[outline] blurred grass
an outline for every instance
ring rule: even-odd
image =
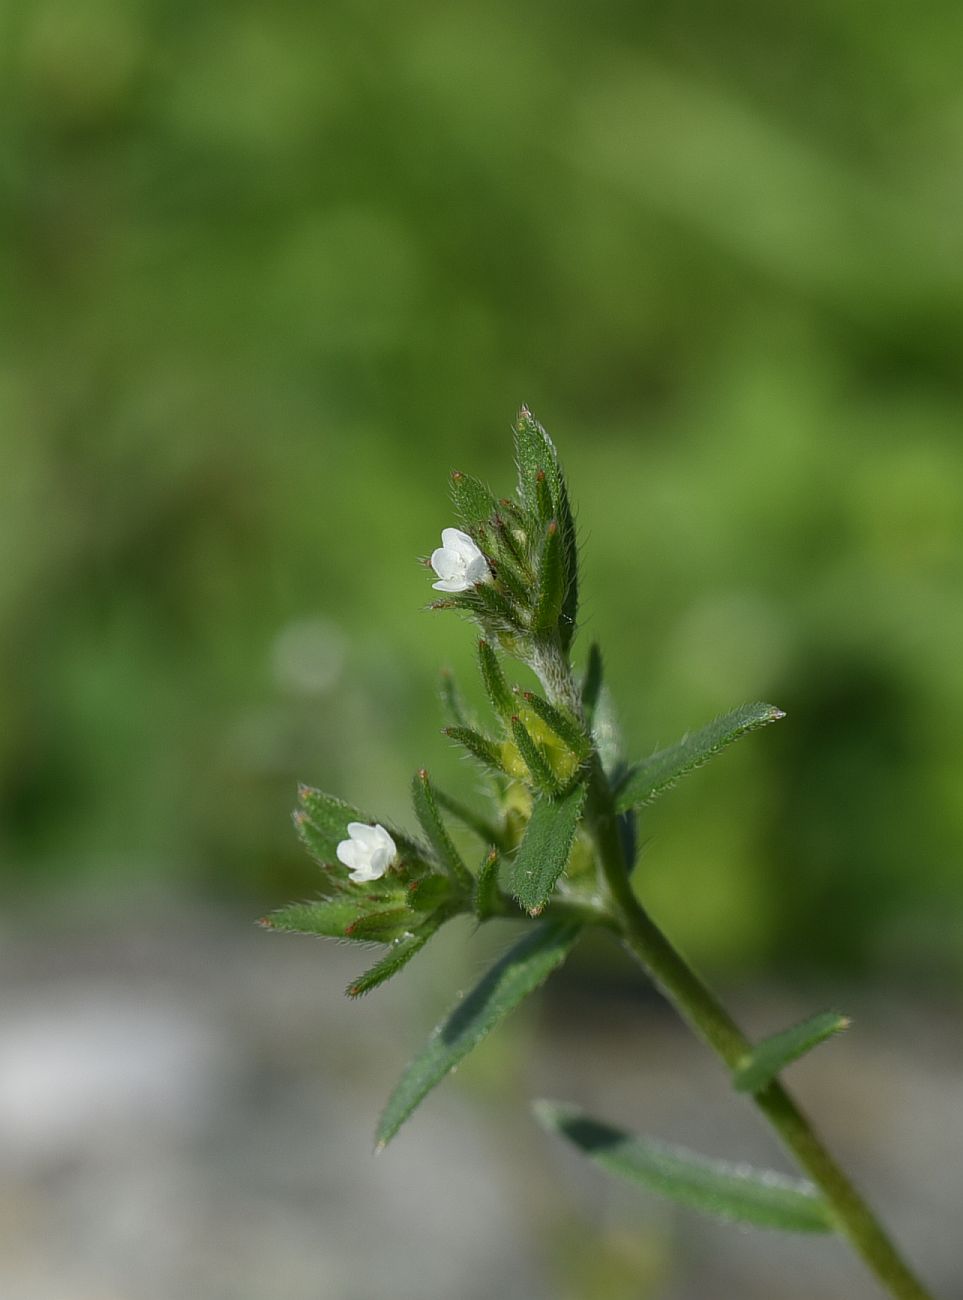
[[[835,963],[924,973],[962,964],[963,454],[959,357],[963,336],[961,10],[821,3],[789,13],[753,1],[735,14],[700,0],[682,10],[620,0],[587,8],[541,4],[188,4],[144,0],[10,0],[0,16],[0,669],[0,846],[11,886],[162,878],[278,899],[312,887],[286,819],[297,777],[402,817],[410,769],[423,763],[468,790],[430,708],[437,664],[469,665],[471,635],[456,622],[421,614],[428,584],[414,562],[448,521],[445,475],[456,465],[511,487],[507,427],[515,405],[527,400],[556,435],[573,483],[584,539],[584,632],[602,639],[632,752],[644,751],[744,699],[773,698],[788,721],[690,781],[649,817],[644,875],[654,910],[695,958],[719,965]]]

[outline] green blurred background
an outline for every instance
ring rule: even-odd
[[[423,764],[467,792],[473,779],[441,738],[433,693],[442,662],[470,678],[471,632],[454,618],[424,614],[429,582],[415,563],[449,522],[446,475],[458,466],[511,490],[509,420],[524,400],[553,432],[567,466],[582,525],[585,599],[578,654],[599,637],[633,756],[746,699],[771,698],[789,717],[692,779],[646,819],[643,892],[668,929],[702,965],[737,976],[811,968],[944,981],[963,970],[963,672],[963,441],[961,437],[963,12],[957,4],[767,6],[503,3],[184,3],[180,0],[9,0],[0,16],[0,220],[2,232],[0,399],[0,845],[8,887],[23,894],[170,888],[259,908],[311,891],[312,875],[287,822],[297,778],[403,819],[410,771]]]

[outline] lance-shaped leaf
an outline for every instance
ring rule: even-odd
[[[412,780],[412,796],[416,815],[433,848],[454,882],[468,889],[473,888],[473,879],[456,848],[441,818],[426,770],[421,769]]]
[[[497,511],[497,502],[488,488],[476,478],[455,470],[451,476],[451,490],[453,503],[460,522],[470,531],[475,525],[483,523],[490,519]]]
[[[590,742],[578,722],[569,714],[532,692],[526,691],[523,695],[524,700],[538,717],[554,732],[579,760],[585,759],[590,751]]]
[[[471,727],[457,726],[443,728],[443,734],[461,745],[488,770],[503,776],[505,772],[498,747],[489,739]]]
[[[757,1092],[764,1088],[787,1066],[832,1036],[848,1028],[851,1022],[848,1018],[836,1012],[831,1011],[817,1014],[798,1024],[767,1038],[758,1044],[739,1061],[733,1072],[733,1084],[738,1091]]]
[[[567,863],[586,796],[586,786],[577,785],[561,799],[555,800],[545,796],[535,798],[532,814],[512,867],[510,886],[512,893],[529,913],[536,914],[543,909]]]
[[[561,784],[542,748],[531,736],[519,717],[514,714],[511,719],[511,729],[515,744],[527,767],[533,781],[543,792],[552,796],[558,796],[561,792]]]
[[[603,682],[603,662],[600,648],[597,642],[593,642],[590,648],[587,664],[581,687],[581,699],[587,722],[591,726],[599,699]]]
[[[459,1002],[449,1016],[433,1032],[424,1048],[408,1067],[391,1096],[379,1122],[376,1136],[378,1148],[383,1148],[426,1095],[503,1019],[545,980],[563,961],[575,943],[580,927],[570,922],[545,922],[527,932],[487,973],[469,995]]]
[[[543,469],[539,469],[535,476],[535,499],[538,518],[543,530],[554,517],[555,509],[547,475]]]
[[[630,767],[621,779],[616,790],[618,811],[624,811],[652,801],[686,774],[699,767],[739,738],[759,728],[785,717],[783,711],[768,703],[753,703],[739,708],[717,719],[697,732],[689,734],[677,743]]]
[[[537,480],[540,470],[545,474],[551,489],[556,489],[559,476],[557,452],[548,434],[534,418],[529,410],[523,406],[520,410],[513,427],[518,475],[518,494],[524,508],[533,514],[538,512]]]
[[[347,927],[345,933],[346,938],[368,942],[391,943],[410,933],[414,919],[411,911],[406,907],[366,912]]]
[[[499,886],[499,858],[497,850],[492,848],[476,877],[473,898],[473,906],[477,919],[482,922],[503,912],[503,898]]]
[[[474,833],[488,845],[504,847],[507,843],[504,831],[492,821],[469,806],[461,802],[435,786],[433,790],[437,805],[449,813]]]
[[[574,635],[578,606],[577,541],[573,515],[564,478],[555,447],[549,435],[524,405],[519,412],[514,425],[515,448],[519,474],[519,497],[528,512],[537,519],[539,506],[537,495],[538,473],[544,471],[554,507],[554,514],[559,526],[565,573],[564,597],[559,618],[559,632],[563,648],[567,650]]]
[[[538,585],[531,627],[536,633],[550,631],[558,624],[565,598],[567,579],[562,539],[557,521],[551,520],[546,529],[538,565]]]
[[[346,992],[349,997],[358,997],[370,991],[396,974],[420,951],[441,926],[453,913],[451,909],[442,908],[425,919],[415,930],[392,943],[385,955],[368,970],[349,985]]]
[[[277,910],[262,918],[258,923],[266,929],[295,933],[310,934],[340,939],[363,936],[352,936],[346,932],[365,912],[363,900],[343,895],[333,899],[326,899],[315,902],[294,903]]]
[[[536,1115],[545,1128],[563,1135],[601,1168],[650,1191],[710,1215],[745,1224],[805,1233],[827,1233],[835,1229],[829,1207],[810,1183],[744,1165],[715,1160],[631,1134],[591,1118],[575,1108],[541,1100],[535,1104]]]
[[[486,640],[482,639],[478,644],[479,665],[484,685],[494,711],[505,720],[509,720],[515,710],[513,696],[501,669],[496,653]]]

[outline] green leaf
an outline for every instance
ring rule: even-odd
[[[700,730],[685,737],[677,743],[630,767],[621,780],[616,791],[618,811],[626,811],[653,800],[677,782],[682,776],[699,767],[740,737],[784,717],[784,712],[770,704],[760,702],[743,706],[719,718]]]
[[[306,785],[298,785],[299,807],[292,816],[299,836],[311,855],[321,863],[332,863],[336,861],[336,848],[338,843],[347,838],[347,823],[352,822],[369,822],[367,815],[342,800]]]
[[[581,927],[570,922],[546,922],[536,927],[529,927],[525,935],[490,969],[470,994],[458,1003],[448,1017],[434,1030],[425,1046],[408,1067],[392,1094],[380,1119],[376,1135],[378,1148],[383,1148],[429,1092],[506,1016],[543,982],[563,961],[575,943]]]
[[[708,1214],[739,1223],[805,1233],[826,1233],[834,1230],[830,1208],[811,1184],[773,1172],[753,1169],[747,1165],[712,1160],[678,1148],[633,1135],[593,1119],[577,1109],[542,1100],[535,1104],[535,1115],[546,1129],[561,1134],[604,1170],[639,1185],[652,1192]]]
[[[475,525],[488,521],[497,511],[497,502],[490,490],[475,477],[454,470],[451,476],[451,485],[452,499],[460,522],[470,532]]]
[[[495,652],[488,642],[483,639],[478,642],[479,665],[484,685],[492,706],[496,713],[505,720],[509,719],[515,711],[514,699],[502,671]]]
[[[557,488],[559,474],[557,454],[549,436],[524,405],[520,410],[513,427],[518,475],[518,494],[524,508],[535,517],[538,511],[537,478],[540,469],[547,477],[549,486],[554,492]]]
[[[579,724],[572,715],[557,708],[541,697],[527,690],[523,695],[524,700],[538,717],[556,734],[578,759],[583,760],[587,757],[591,747],[590,742]]]
[[[316,935],[340,939],[358,937],[347,933],[349,927],[364,914],[364,899],[341,896],[335,899],[327,899],[316,902],[294,903],[273,912],[260,920],[259,924],[265,928],[278,931]]]
[[[383,957],[346,989],[347,995],[352,998],[361,996],[386,981],[400,971],[425,945],[452,914],[450,910],[440,909],[432,915],[426,918],[416,930],[394,942]]]
[[[524,405],[519,412],[513,427],[518,471],[518,493],[523,506],[534,519],[538,518],[538,471],[544,471],[554,506],[554,513],[559,526],[564,570],[564,593],[559,622],[559,632],[563,650],[568,649],[575,632],[578,605],[577,540],[574,521],[565,481],[554,444],[549,435]]]
[[[590,648],[587,664],[581,687],[581,698],[587,721],[591,725],[598,702],[603,682],[603,662],[600,648],[597,642],[593,642]]]
[[[476,877],[473,904],[477,920],[483,922],[502,912],[502,898],[499,886],[499,856],[497,850],[492,848]]]
[[[443,734],[460,744],[487,769],[503,776],[505,771],[498,748],[493,742],[471,727],[458,726],[445,728]]]
[[[473,832],[487,845],[501,848],[508,842],[502,829],[476,810],[462,803],[436,786],[434,792],[436,804]]]
[[[555,515],[555,509],[546,473],[543,469],[539,469],[535,476],[535,499],[538,518],[542,529],[546,528]]]
[[[513,738],[535,784],[539,789],[553,797],[561,794],[560,782],[542,748],[535,742],[518,716],[514,716],[510,719]]]
[[[412,798],[417,817],[438,857],[454,882],[469,890],[473,888],[473,879],[451,839],[439,813],[427,772],[423,768],[414,776],[412,784]]]
[[[344,936],[350,939],[371,942],[390,943],[409,934],[412,928],[413,914],[407,907],[386,910],[366,912],[349,925]]]
[[[561,799],[555,801],[542,795],[535,799],[531,817],[513,863],[510,884],[511,891],[523,908],[533,914],[540,912],[548,900],[567,863],[586,796],[585,785],[577,785]]]
[[[764,1088],[787,1066],[832,1036],[848,1028],[851,1022],[848,1018],[836,1012],[831,1011],[817,1014],[796,1025],[769,1037],[758,1044],[739,1061],[733,1073],[733,1082],[736,1089],[745,1092],[757,1092]]]
[[[532,628],[535,633],[552,631],[558,623],[565,599],[566,577],[562,539],[557,521],[552,520],[546,529],[538,566],[538,585],[532,621]]]

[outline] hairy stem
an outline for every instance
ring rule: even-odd
[[[623,941],[688,1024],[732,1070],[751,1045],[736,1023],[645,911],[632,890],[622,848],[613,798],[601,765],[596,756],[590,780],[587,817]],[[933,1300],[909,1268],[878,1219],[813,1130],[810,1123],[782,1084],[776,1080],[752,1098],[804,1171],[822,1191],[838,1227],[890,1294],[900,1300]]]

